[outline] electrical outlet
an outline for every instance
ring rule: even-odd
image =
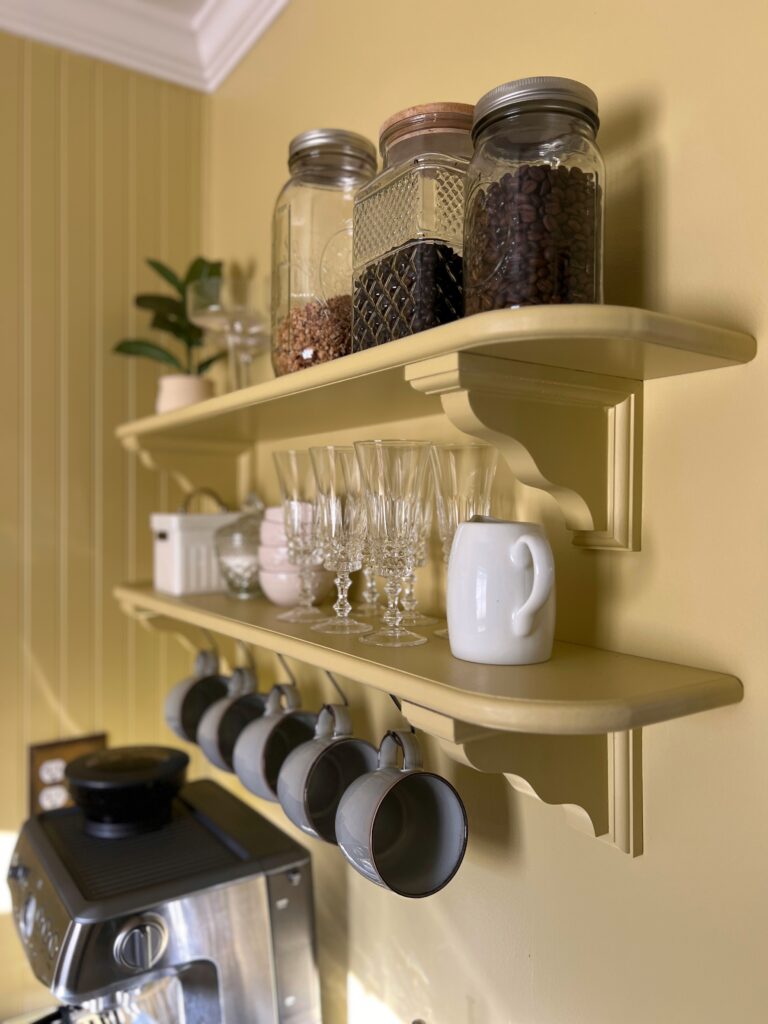
[[[107,733],[101,733],[48,742],[29,746],[29,811],[31,816],[42,812],[72,805],[65,779],[65,769],[70,762],[83,755],[106,748],[107,744]]]

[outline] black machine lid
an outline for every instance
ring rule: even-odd
[[[109,748],[84,755],[67,765],[66,778],[72,798],[84,815],[83,827],[87,833],[102,838],[119,838],[160,828],[170,821],[172,801],[184,784],[189,758],[184,752],[171,748],[148,746]]]

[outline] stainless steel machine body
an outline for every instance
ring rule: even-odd
[[[75,808],[38,815],[24,825],[8,872],[18,933],[37,978],[65,1005],[115,1007],[130,993],[170,975],[178,978],[183,994],[183,1024],[322,1024],[315,954],[311,869],[307,851],[213,781],[197,781],[183,787],[174,801],[171,820],[161,828],[119,838],[97,838],[83,829],[83,813]]]

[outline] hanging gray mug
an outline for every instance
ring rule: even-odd
[[[250,792],[266,800],[277,802],[277,780],[282,765],[293,749],[313,738],[317,716],[300,708],[300,698],[297,688],[291,684],[276,684],[267,697],[265,713],[245,727],[235,743],[232,760],[235,773]]]
[[[278,800],[289,819],[306,834],[332,843],[336,843],[335,824],[336,813],[340,800],[347,789],[358,777],[374,770],[377,765],[377,751],[369,742],[353,737],[348,709],[340,705],[325,705],[319,713],[314,738],[294,749],[285,760],[278,775],[277,792]]]
[[[197,732],[201,719],[211,705],[227,696],[229,679],[219,672],[219,662],[217,652],[210,650],[204,650],[199,652],[195,659],[193,675],[181,681],[167,695],[164,708],[165,720],[170,729],[181,739],[193,743],[197,741]]]
[[[335,828],[338,845],[350,865],[369,880],[402,896],[416,898],[432,895],[448,884],[460,867],[466,848],[468,833],[466,811],[459,795],[448,781],[435,774],[421,769],[421,752],[412,733],[389,731],[385,736],[379,749],[378,768],[354,781],[342,796],[336,815]],[[403,752],[403,767],[397,767],[398,746]]]
[[[229,683],[228,696],[217,701],[208,707],[200,721],[197,730],[197,742],[210,762],[222,770],[233,772],[233,750],[238,737],[248,724],[263,715],[266,707],[266,695],[257,692],[257,681],[251,668],[239,667],[233,670]]]

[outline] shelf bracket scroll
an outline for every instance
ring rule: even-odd
[[[554,735],[501,732],[472,725],[403,700],[402,712],[411,725],[434,737],[445,754],[457,762],[482,772],[502,774],[513,789],[547,804],[559,805],[571,826],[590,836],[599,838],[623,852],[635,857],[642,853],[642,746],[640,729],[619,733],[588,735]]]
[[[497,447],[520,483],[549,493],[558,504],[577,545],[585,547],[633,550],[639,549],[643,383],[638,381],[521,362],[470,352],[458,352],[412,364],[405,368],[406,379],[421,393],[439,395],[445,413],[456,428]]]

